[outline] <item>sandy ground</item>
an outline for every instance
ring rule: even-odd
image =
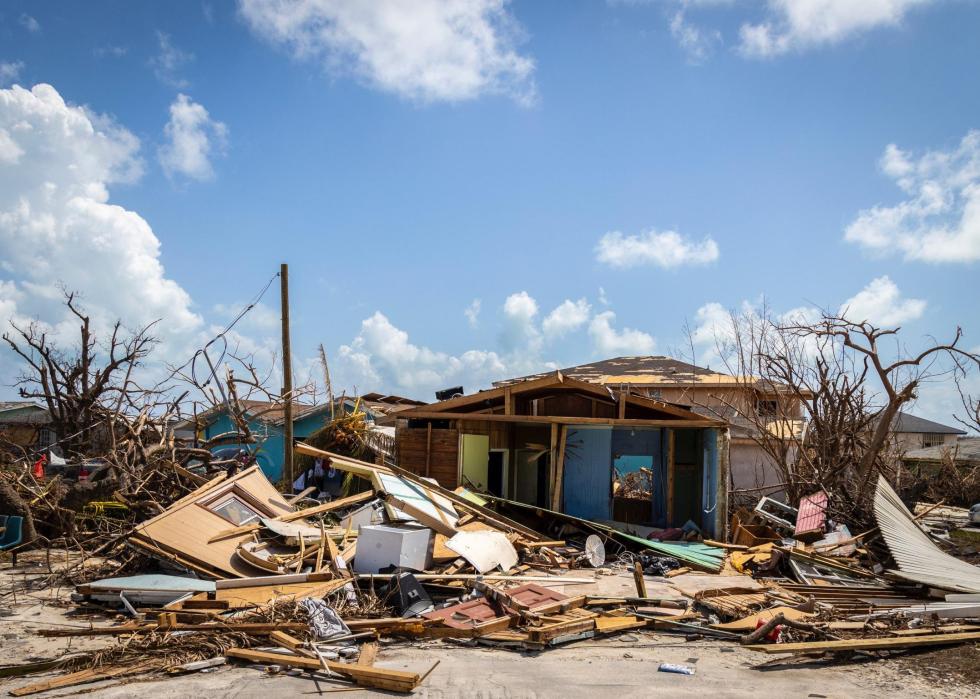
[[[728,642],[702,640],[687,643],[682,636],[637,632],[595,641],[587,639],[539,653],[516,652],[448,641],[383,646],[377,665],[420,672],[439,662],[414,697],[502,699],[511,697],[638,697],[663,692],[673,697],[884,697],[900,693],[905,696],[959,697],[975,694],[975,689],[958,683],[929,664],[929,653],[899,659],[836,663],[795,660],[750,652]],[[228,666],[199,674],[154,679],[153,681],[113,681],[50,692],[39,696],[68,696],[82,691],[96,697],[127,697],[146,694],[155,698],[314,696],[331,692],[353,697],[379,696],[385,693],[349,689],[350,685],[306,676],[267,675],[261,667]],[[65,599],[69,590],[6,594],[11,589],[12,575],[20,576],[29,569],[21,563],[20,575],[12,571],[8,561],[0,564],[0,665],[56,658],[67,652],[100,649],[114,642],[105,638],[45,639],[33,633],[34,629],[59,625],[82,626],[87,621],[65,615],[73,608]],[[717,576],[686,575],[669,581],[648,577],[648,595],[678,596],[677,586],[694,589],[719,582]],[[632,579],[628,575],[600,577],[594,584],[566,586],[567,593],[633,594]],[[28,678],[0,679],[0,693],[54,676],[41,673]],[[657,672],[662,661],[695,667],[696,675],[689,676]],[[753,582],[742,576],[731,578],[730,584],[744,586]]]

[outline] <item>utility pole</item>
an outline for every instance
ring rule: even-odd
[[[287,480],[286,488],[291,488],[294,481],[293,464],[293,397],[291,367],[288,285],[288,267],[287,263],[282,263],[280,272],[281,284],[282,332],[283,397],[285,402],[284,407],[284,474]]]

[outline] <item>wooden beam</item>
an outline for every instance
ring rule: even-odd
[[[639,561],[636,561],[634,565],[634,580],[638,597],[643,598],[647,598],[647,593],[645,584],[644,573],[642,565]]]
[[[543,424],[594,425],[652,427],[697,428],[722,427],[727,426],[724,422],[702,417],[687,419],[626,419],[559,416],[509,415],[476,412],[470,413],[443,412],[427,410],[415,413],[410,417],[422,419],[457,420],[476,422],[538,423]]]
[[[622,420],[625,419],[626,413],[626,403],[628,394],[625,390],[621,388],[619,392],[618,403],[618,419]]]
[[[747,649],[771,654],[786,653],[818,653],[839,651],[902,649],[922,646],[954,644],[980,641],[980,632],[968,632],[966,633],[938,634],[914,637],[856,639],[791,643],[745,645]]]
[[[238,659],[256,663],[275,664],[301,668],[310,671],[320,671],[324,666],[330,671],[354,680],[358,685],[404,692],[408,692],[417,687],[422,678],[419,674],[382,668],[307,658],[295,655],[246,649],[229,649],[226,653],[226,657]]]
[[[426,477],[430,477],[431,468],[431,450],[432,428],[431,421],[427,425],[426,445],[425,456],[425,473]]]
[[[514,399],[512,390],[510,386],[504,387],[504,415],[512,415],[515,413],[514,406]]]
[[[559,437],[559,443],[558,454],[554,469],[554,475],[551,498],[551,509],[555,511],[560,511],[562,503],[564,467],[568,427],[567,425],[561,425]]]
[[[675,433],[671,428],[666,431],[668,441],[667,450],[667,479],[666,498],[667,520],[668,524],[673,523],[674,507],[674,501],[675,465],[674,453],[675,447]]]

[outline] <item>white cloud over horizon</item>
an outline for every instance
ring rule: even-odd
[[[879,161],[880,170],[894,182],[907,198],[893,206],[877,205],[861,211],[845,230],[844,239],[877,254],[901,253],[905,259],[935,263],[969,263],[980,259],[980,130],[971,130],[952,149],[928,151],[917,156],[890,143]]]
[[[376,311],[362,322],[359,332],[351,341],[341,345],[337,354],[337,385],[351,389],[401,392],[418,398],[431,399],[433,391],[460,384],[469,392],[489,386],[493,381],[557,369],[556,352],[574,337],[591,347],[591,354],[601,356],[648,354],[654,350],[656,342],[652,335],[632,328],[615,328],[615,313],[608,310],[592,315],[592,306],[587,299],[565,299],[542,318],[539,303],[525,290],[508,295],[499,309],[498,347],[492,348],[476,348],[457,353],[439,350],[411,340],[407,332],[393,323],[384,312]]]
[[[169,119],[164,129],[165,141],[157,153],[160,163],[168,177],[180,175],[199,181],[212,180],[214,175],[212,160],[213,156],[223,154],[227,146],[228,130],[225,124],[212,118],[206,108],[180,93],[169,108]]]
[[[674,231],[662,231],[650,230],[644,233],[636,235],[625,235],[619,231],[608,232],[601,237],[595,249],[597,261],[616,268],[626,268],[650,265],[668,269],[689,265],[705,265],[717,261],[721,255],[717,244],[710,236],[697,243]]]

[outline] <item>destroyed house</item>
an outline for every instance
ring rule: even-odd
[[[615,521],[663,528],[684,526],[690,519],[711,537],[724,535],[728,476],[728,434],[726,422],[695,413],[687,407],[636,395],[629,391],[568,378],[559,372],[399,412],[396,417],[396,450],[399,467],[436,480],[446,488],[464,487],[594,521]]]

